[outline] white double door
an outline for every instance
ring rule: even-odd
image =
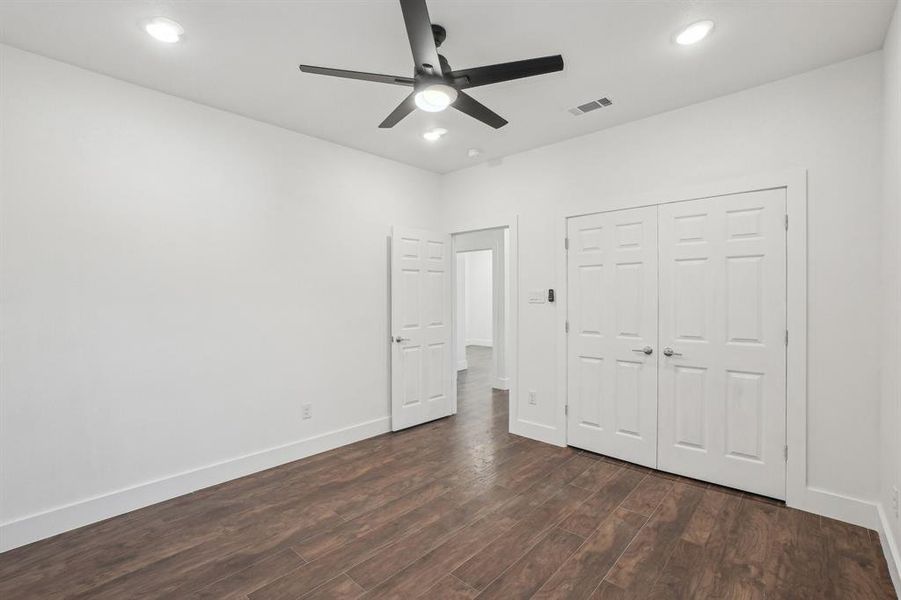
[[[568,220],[568,439],[570,445],[655,468],[777,498],[785,497],[785,383],[786,271],[785,190],[776,189],[577,217]]]

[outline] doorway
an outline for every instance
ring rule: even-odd
[[[475,405],[489,406],[496,403],[507,409],[509,384],[507,343],[509,281],[509,236],[507,227],[489,229],[453,234],[454,260],[454,341],[458,394],[458,410],[478,409]]]
[[[492,398],[492,403],[504,405],[495,416],[506,416],[506,430],[521,435],[515,402],[517,363],[517,306],[509,300],[517,296],[517,221],[514,217],[499,226],[448,233],[394,226],[389,241],[389,317],[391,429],[397,431],[458,413],[459,396],[457,392],[458,366],[457,355],[459,345],[465,357],[466,339],[457,340],[457,292],[466,290],[456,285],[456,252],[491,251],[491,347],[473,348],[474,360],[485,366],[485,377],[475,377],[482,397]]]

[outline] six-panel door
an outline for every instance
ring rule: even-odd
[[[785,379],[786,274],[785,189],[777,189],[568,218],[568,441],[570,445],[683,475],[777,498],[785,498]],[[640,353],[645,346],[654,350],[650,356]]]
[[[569,256],[568,267],[569,310],[568,363],[569,374],[568,439],[571,445],[651,467],[656,467],[657,389],[657,291],[657,210],[653,207],[577,217],[568,221]]]
[[[785,386],[786,272],[785,189],[775,189],[659,206],[660,304],[659,435],[658,468],[692,477],[777,498],[785,498]],[[672,348],[672,356],[665,356],[665,348]]]
[[[391,298],[392,326],[392,430],[398,430],[449,415],[453,411],[451,374],[455,372],[452,361],[451,334],[450,235],[407,228],[394,227],[392,238]]]

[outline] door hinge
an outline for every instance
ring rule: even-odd
[[[786,213],[784,221],[785,230],[788,230],[789,226],[789,217]]]
[[[788,457],[788,447],[786,444],[784,447],[784,458],[787,463]]]
[[[568,416],[568,405],[566,405],[565,404],[564,409],[565,416]]]
[[[567,251],[569,247],[569,238],[567,237],[565,237],[564,242],[564,246]]]
[[[569,323],[567,319],[565,322],[565,332],[568,333],[570,329]]]
[[[788,346],[789,340],[789,332],[787,328],[785,331],[785,345]]]

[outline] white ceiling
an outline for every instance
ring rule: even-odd
[[[95,1],[0,1],[0,42],[195,101],[437,172],[446,172],[737,91],[880,49],[896,0],[600,1],[430,0],[431,21],[445,25],[449,34],[441,50],[454,69],[561,53],[566,63],[565,72],[469,90],[474,96],[511,122],[496,131],[454,110],[437,113],[414,112],[393,129],[381,130],[376,126],[409,92],[403,87],[303,74],[296,67],[300,63],[407,76],[412,76],[412,60],[398,3],[393,0],[367,1]],[[186,32],[183,42],[170,47],[151,39],[137,25],[143,19],[163,15],[182,23]],[[717,26],[710,38],[691,48],[674,45],[671,37],[684,25],[703,18],[713,19]],[[575,117],[566,109],[605,95],[614,100],[614,106]],[[438,143],[425,142],[420,134],[432,126],[443,126],[450,132]],[[475,160],[467,157],[468,148],[483,150]]]

